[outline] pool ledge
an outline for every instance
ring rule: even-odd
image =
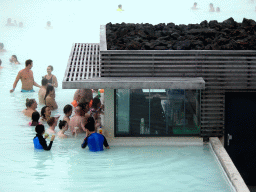
[[[237,192],[250,192],[250,191],[245,183],[237,169],[233,163],[230,157],[221,143],[218,137],[210,137],[210,142],[214,151],[222,165],[230,180],[235,188]]]
[[[176,145],[180,146],[195,145],[203,145],[203,139],[200,137],[115,137],[113,138],[107,138],[108,144],[109,142],[110,147],[113,146],[171,146]]]

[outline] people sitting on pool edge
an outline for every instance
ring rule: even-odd
[[[6,52],[6,50],[4,48],[4,44],[2,43],[0,43],[0,52]]]
[[[25,65],[26,67],[24,69],[20,70],[17,76],[13,85],[13,89],[10,90],[11,94],[15,89],[19,80],[21,79],[22,85],[21,93],[22,92],[36,92],[33,90],[33,86],[37,86],[37,87],[41,88],[41,86],[37,84],[34,80],[33,73],[31,69],[33,66],[33,61],[29,59],[30,60],[26,60]]]
[[[45,136],[43,139],[43,133],[44,135],[45,131],[44,125],[37,125],[35,128],[36,133],[37,133],[33,140],[34,146],[35,149],[39,149],[50,150],[52,146],[53,142],[55,138],[55,135],[52,136],[51,139],[49,146],[47,146],[47,143],[45,139],[49,136]]]
[[[106,139],[105,136],[104,136],[100,134],[95,132],[95,122],[93,117],[89,117],[88,120],[87,124],[85,125],[86,131],[86,136],[83,143],[82,143],[81,147],[84,148],[88,145],[90,151],[94,152],[99,151],[103,151],[103,144],[107,149],[111,149],[110,148]]]
[[[47,68],[47,72],[48,74],[43,77],[46,78],[48,81],[48,85],[51,85],[56,88],[58,87],[58,84],[56,76],[52,74],[53,68],[53,66],[49,65]]]
[[[122,5],[120,4],[119,3],[117,11],[121,12],[125,10],[122,9]]]
[[[44,100],[45,100],[45,105],[49,106],[51,110],[54,110],[58,108],[58,106],[55,100],[55,91],[53,86],[52,85],[48,85],[46,89],[46,92]]]
[[[68,136],[64,134],[66,130],[67,132],[68,128],[68,123],[65,121],[61,121],[60,119],[59,126],[60,131],[58,132],[58,136],[61,138],[67,138]]]
[[[32,117],[32,113],[35,112],[36,112],[37,104],[36,100],[34,99],[28,99],[27,97],[26,102],[26,104],[25,104],[27,108],[22,111],[23,112],[25,116]]]
[[[56,134],[55,129],[56,125],[57,127],[57,121],[59,120],[54,117],[50,117],[47,121],[47,123],[49,126],[49,127],[46,132],[49,134]]]
[[[191,9],[195,10],[199,9],[197,8],[197,4],[196,1]]]
[[[30,122],[29,123],[30,126],[36,126],[42,123],[39,122],[40,116],[40,114],[36,111],[32,113],[32,121]]]
[[[65,115],[63,119],[63,121],[66,121],[69,126],[70,121],[70,117],[72,113],[73,109],[74,108],[70,105],[68,104],[64,107],[63,111]]]
[[[85,114],[87,113],[89,109],[88,102],[84,102],[86,103],[79,103],[77,107],[75,109],[75,114],[72,118],[71,116],[69,126],[70,131],[73,135],[76,134],[84,132],[86,132],[85,126],[86,122]]]
[[[45,29],[53,29],[52,25],[51,27],[51,22],[49,21],[47,21]]]
[[[44,99],[46,94],[47,84],[48,84],[48,80],[43,77],[41,83],[42,85],[38,92],[39,102],[39,104],[44,104],[45,103]]]
[[[16,55],[12,55],[12,56],[9,60],[10,62],[16,64],[20,64],[18,60],[17,61],[17,56]]]
[[[212,3],[209,4],[210,7],[209,12],[215,12],[215,10]]]

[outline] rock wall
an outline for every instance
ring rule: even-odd
[[[256,22],[253,20],[244,18],[242,23],[237,23],[232,17],[220,23],[215,20],[208,22],[203,20],[200,24],[176,25],[173,23],[168,23],[166,26],[164,22],[157,25],[147,24],[127,24],[125,23],[117,24],[107,23],[106,28],[107,49],[110,50],[256,50]]]

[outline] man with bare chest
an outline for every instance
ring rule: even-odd
[[[41,88],[41,86],[37,84],[34,80],[33,73],[31,69],[33,66],[33,61],[31,60],[26,60],[25,65],[26,63],[26,66],[23,70],[19,71],[19,72],[13,85],[13,89],[9,91],[12,93],[15,89],[19,80],[21,80],[22,84],[22,87],[21,92],[34,92],[33,87],[33,85],[37,87]]]

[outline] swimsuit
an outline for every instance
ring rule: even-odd
[[[53,74],[49,80],[47,78],[48,82],[48,83],[52,84],[53,79],[52,81]],[[46,75],[45,78],[46,80]]]
[[[103,144],[106,148],[107,147],[109,146],[105,137],[105,136],[102,135],[98,133],[94,133],[92,134],[85,138],[85,139],[81,147],[84,148],[88,145],[90,151],[94,152],[99,151],[103,151]]]
[[[35,149],[39,149],[50,150],[52,146],[53,141],[51,141],[48,147],[45,139],[44,139],[42,135],[36,134],[36,135],[33,140],[34,145]]]
[[[25,90],[21,89],[21,92],[35,92],[33,89],[29,90]]]

